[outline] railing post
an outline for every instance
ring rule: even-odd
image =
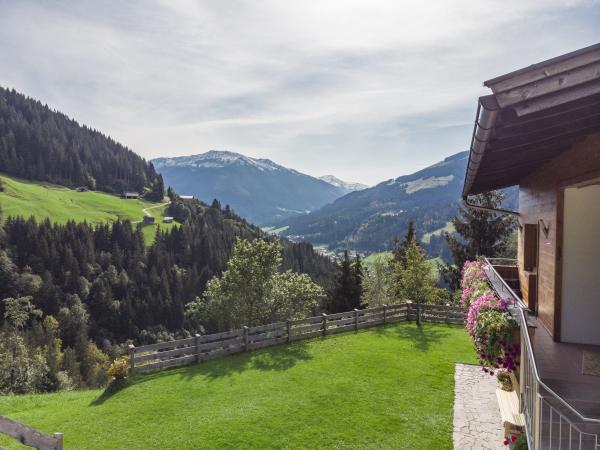
[[[323,313],[322,314],[322,335],[324,336],[326,335],[327,325],[327,314]]]
[[[288,320],[286,320],[286,325],[287,339],[287,343],[290,343],[291,339],[290,334],[291,326],[291,322],[288,318]]]
[[[387,322],[387,306],[385,303],[383,306],[384,324],[388,323]]]
[[[200,362],[200,353],[201,335],[199,334],[195,334],[195,339],[196,357],[196,362]]]
[[[540,397],[537,387],[533,393],[535,396],[535,402],[533,416],[534,414],[533,432],[532,434],[534,442],[533,443],[533,450],[541,450],[541,395]]]
[[[248,351],[249,341],[249,330],[247,326],[244,326],[243,329],[244,348],[244,351]]]
[[[354,319],[355,331],[358,331],[358,311],[360,311],[356,308],[354,308]]]
[[[134,360],[135,352],[135,346],[132,344],[131,343],[128,347],[128,352],[130,369],[131,373],[133,373],[135,368]]]
[[[56,441],[56,450],[63,450],[63,444],[64,446],[63,439],[63,433],[54,433],[54,435],[53,436]]]

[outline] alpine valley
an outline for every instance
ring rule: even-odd
[[[157,170],[161,172],[166,184],[171,186],[178,192],[191,195],[208,202],[216,198],[224,205],[229,204],[235,212],[249,221],[264,226],[300,215],[304,215],[321,207],[350,192],[367,186],[354,183],[347,183],[329,175],[319,179],[282,166],[270,160],[253,158],[234,152],[213,150],[199,155],[152,159],[152,162]]]
[[[347,248],[366,253],[385,251],[391,248],[394,238],[403,236],[406,232],[409,221],[414,222],[420,242],[431,257],[449,256],[443,233],[453,231],[451,220],[455,216],[460,199],[462,183],[468,159],[468,152],[460,152],[415,173],[384,181],[373,187],[350,193],[315,211],[305,215],[291,218],[277,224],[282,233],[294,239],[307,241],[336,250]],[[515,207],[517,199],[516,191],[509,188],[505,202],[508,207]]]

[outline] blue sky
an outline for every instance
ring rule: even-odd
[[[230,150],[256,157],[264,157],[315,176],[331,173],[345,180],[371,184],[414,171],[468,147],[478,95],[489,93],[481,86],[484,80],[600,41],[600,1],[425,1],[413,2],[369,0],[175,1],[47,1],[39,2],[0,0],[0,84],[32,96],[85,124],[105,132],[147,158],[201,153],[211,149]]]

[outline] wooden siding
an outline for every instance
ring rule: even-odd
[[[537,308],[540,321],[548,330],[555,340],[560,340],[560,288],[561,264],[560,257],[562,238],[562,208],[564,187],[600,176],[600,133],[596,133],[576,144],[556,158],[542,166],[521,182],[519,195],[520,225],[536,223],[542,220],[548,228],[547,237],[540,225],[538,240],[539,251],[538,266],[534,273],[537,273]],[[524,250],[523,245],[523,226],[519,233],[518,257],[520,264],[520,277],[521,289],[525,301],[529,288],[530,273],[523,269]]]

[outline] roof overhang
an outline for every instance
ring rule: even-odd
[[[546,162],[554,158],[580,140],[593,133],[600,132],[600,43],[487,81],[483,84],[492,90],[492,94],[479,99],[463,192],[464,199],[469,195],[519,184],[522,179]]]

